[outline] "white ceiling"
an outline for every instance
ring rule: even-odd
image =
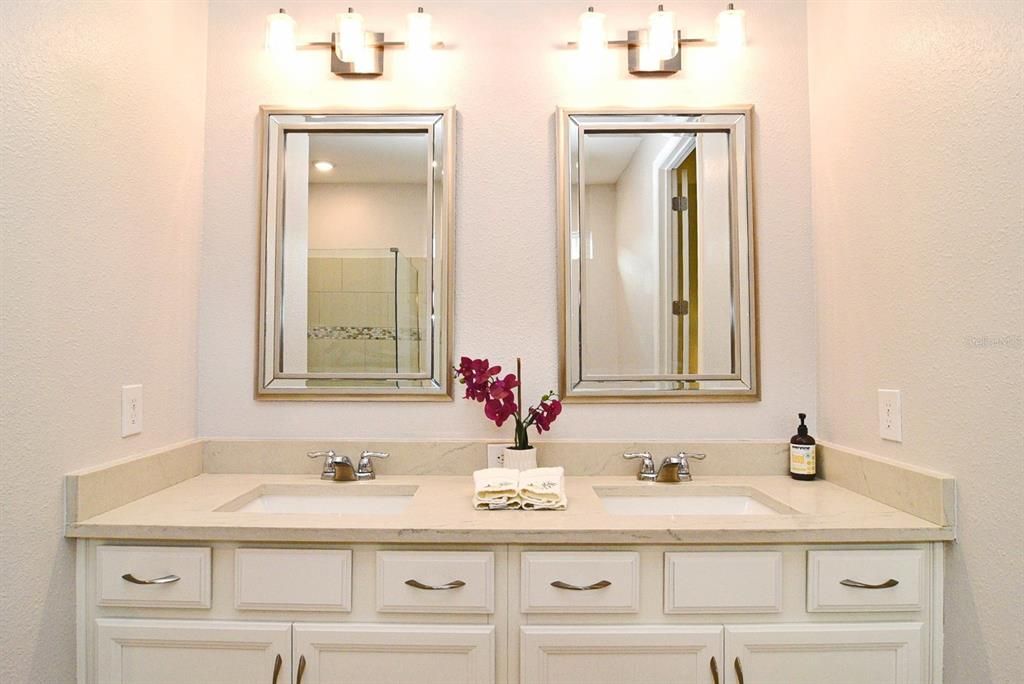
[[[585,138],[584,160],[586,179],[586,184],[615,184],[631,160],[642,139],[640,135],[590,135]]]
[[[426,183],[428,177],[427,134],[395,133],[317,133],[310,135],[310,160],[309,183]],[[329,172],[322,172],[313,167],[316,161],[330,161],[335,167]]]

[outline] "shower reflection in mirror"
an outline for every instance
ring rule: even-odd
[[[275,208],[279,225],[267,252],[279,252],[266,264],[275,268],[273,277],[264,284],[276,306],[264,308],[268,324],[262,336],[266,366],[260,374],[266,390],[344,393],[439,392],[446,386],[445,255],[437,252],[438,241],[446,245],[445,134],[434,131],[444,116],[433,117],[377,118],[370,122],[334,117],[302,117],[304,121],[283,121],[276,167],[281,201],[267,203]]]

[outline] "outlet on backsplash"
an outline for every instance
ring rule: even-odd
[[[902,442],[901,411],[901,396],[899,390],[887,390],[879,389],[878,394],[879,426],[880,438],[891,441]]]

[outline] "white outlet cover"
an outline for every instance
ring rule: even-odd
[[[125,437],[141,433],[143,428],[143,388],[141,384],[122,386],[122,395],[121,436]]]
[[[889,441],[902,442],[901,395],[899,390],[878,389],[878,396],[879,433],[881,438]]]

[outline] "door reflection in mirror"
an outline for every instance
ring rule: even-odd
[[[752,215],[750,204],[748,113],[742,110],[704,113],[561,112],[559,159],[559,196],[564,262],[562,391],[568,398],[687,399],[701,396],[757,398]]]

